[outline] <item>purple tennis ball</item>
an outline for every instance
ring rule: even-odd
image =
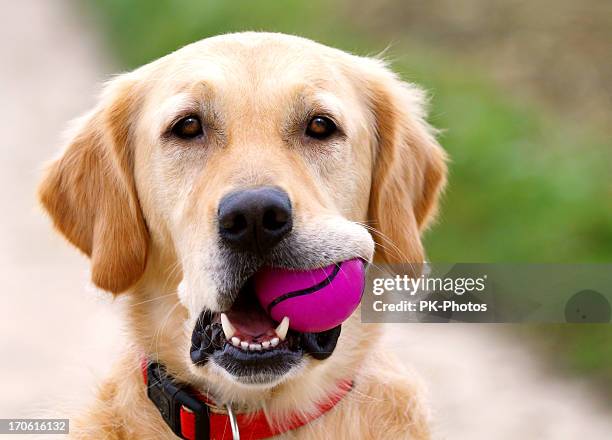
[[[345,321],[359,305],[365,285],[365,269],[363,261],[359,259],[352,259],[322,268],[302,271],[276,268],[267,268],[262,270],[255,275],[255,291],[261,305],[274,320],[280,322],[286,315],[290,321],[289,328],[301,332],[322,332],[333,328]]]

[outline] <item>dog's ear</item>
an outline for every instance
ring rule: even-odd
[[[400,80],[379,61],[368,59],[368,71],[366,75],[366,90],[373,117],[376,142],[376,151],[369,205],[369,222],[377,230],[374,234],[377,245],[375,260],[391,263],[422,263],[425,257],[420,235],[435,215],[439,196],[446,182],[446,154],[435,139],[434,131],[425,120],[425,95],[421,90]]]
[[[135,111],[137,100],[132,81],[123,76],[111,82],[106,88],[97,107],[90,113],[78,121],[75,131],[62,156],[50,165],[39,188],[40,201],[51,217],[56,228],[74,245],[91,258],[92,280],[98,287],[116,293],[125,291],[139,279],[144,271],[147,253],[148,235],[139,203],[134,181],[131,141],[131,118]]]

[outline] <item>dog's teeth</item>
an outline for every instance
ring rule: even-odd
[[[244,341],[241,341],[240,344],[241,348],[245,350],[248,350],[249,346],[249,343]]]
[[[279,338],[275,337],[270,340],[270,344],[272,347],[276,347],[279,343]]]
[[[258,351],[262,349],[262,345],[258,343],[253,343],[249,345],[249,349],[253,351]]]
[[[263,341],[262,344],[261,344],[264,349],[266,349],[270,347],[271,343],[270,341]]]
[[[227,340],[231,340],[234,335],[236,331],[225,313],[221,313],[220,317],[223,330],[224,333]]]
[[[237,347],[241,345],[241,341],[237,336],[236,338],[235,336],[231,338],[231,344]]]
[[[289,326],[289,318],[285,316],[282,320],[281,322],[275,330],[278,337],[283,341],[285,340]]]

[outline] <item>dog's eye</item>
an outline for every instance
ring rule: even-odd
[[[321,140],[327,138],[336,132],[337,128],[334,122],[330,119],[326,117],[322,116],[314,116],[309,122],[306,129],[306,135],[313,138]]]
[[[199,136],[203,134],[203,130],[201,122],[199,118],[195,116],[187,116],[176,123],[172,128],[172,133],[178,137],[184,139],[191,139]]]

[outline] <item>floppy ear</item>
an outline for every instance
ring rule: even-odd
[[[420,89],[401,81],[380,62],[370,59],[370,65],[366,88],[374,118],[377,144],[369,206],[369,221],[377,231],[374,235],[377,244],[375,259],[388,263],[423,263],[425,257],[420,235],[435,215],[438,199],[446,181],[446,154],[434,137],[433,130],[425,120],[425,95]]]
[[[74,245],[91,258],[92,280],[98,287],[116,293],[124,291],[136,282],[143,273],[146,261],[148,238],[134,183],[132,151],[130,145],[130,115],[134,112],[136,100],[132,85],[127,79],[120,77],[112,82],[106,89],[98,106],[89,114],[77,122],[77,130],[61,157],[50,165],[39,188],[39,198],[51,217],[56,228]]]

